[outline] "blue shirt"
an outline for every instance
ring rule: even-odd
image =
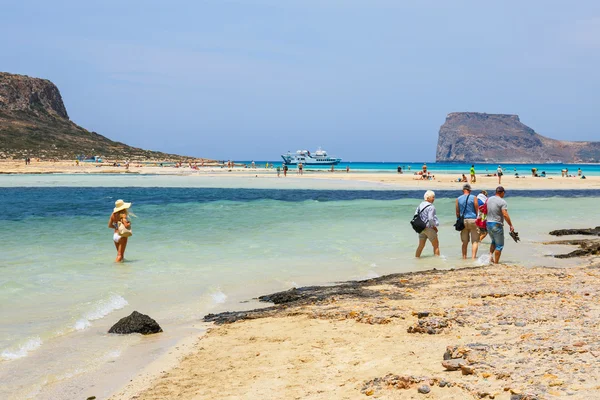
[[[458,199],[459,213],[466,219],[477,219],[477,212],[475,209],[474,200],[477,197],[471,194],[467,195],[463,194]],[[468,203],[465,211],[465,204],[467,200],[468,196]]]

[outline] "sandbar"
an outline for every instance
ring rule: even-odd
[[[433,172],[435,179],[422,180],[415,174],[399,174],[392,172],[373,172],[356,170],[348,172],[342,170],[333,172],[326,170],[306,170],[303,175],[298,175],[295,169],[291,169],[285,178],[282,172],[279,178],[275,169],[237,167],[230,169],[215,165],[209,165],[195,169],[184,166],[180,168],[169,166],[161,167],[154,164],[133,164],[126,170],[124,166],[116,167],[109,164],[81,163],[77,165],[72,161],[34,161],[29,165],[25,165],[23,161],[12,161],[2,160],[0,164],[0,174],[15,174],[22,175],[41,174],[126,175],[132,176],[141,175],[171,176],[188,178],[186,185],[193,186],[255,187],[294,188],[375,188],[394,190],[408,189],[413,190],[460,190],[464,182],[457,182],[457,174]],[[500,184],[508,190],[573,190],[600,189],[600,176],[572,177],[551,176],[544,178],[520,175],[518,178],[510,173],[502,177]],[[498,177],[479,174],[475,183],[471,183],[474,191],[492,189],[499,185]]]

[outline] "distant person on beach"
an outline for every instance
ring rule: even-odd
[[[472,165],[470,169],[470,181],[471,183],[475,183],[476,182],[476,178],[474,165]]]
[[[280,166],[277,166],[276,171],[277,169],[277,177],[280,177],[280,170],[281,170]]]
[[[401,166],[398,166],[397,169],[398,174],[402,174],[403,173],[402,168]]]
[[[115,202],[115,207],[111,215],[108,223],[108,227],[114,230],[113,239],[117,252],[116,262],[124,262],[124,256],[128,240],[127,234],[125,232],[119,233],[119,223],[123,225],[127,230],[131,230],[131,224],[129,220],[129,216],[130,214],[128,210],[132,203],[127,203],[120,199]],[[131,236],[130,231],[129,236]]]
[[[582,172],[581,168],[578,168],[578,175],[577,173],[578,176],[582,176]]]
[[[510,228],[510,233],[515,230],[507,210],[507,204],[504,199],[505,195],[505,189],[501,186],[497,186],[495,196],[490,197],[487,202],[487,219],[486,221],[488,233],[492,241],[490,247],[490,255],[493,263],[498,264],[500,259],[501,253],[504,247],[504,221],[506,221]]]
[[[424,176],[427,172],[427,166],[425,162],[422,167],[422,173]]]
[[[460,181],[465,183],[467,182],[467,178],[465,174],[462,174],[461,180]]]
[[[349,173],[350,169],[349,164],[346,168],[346,172]]]
[[[440,256],[438,233],[439,220],[436,215],[436,211],[433,203],[435,199],[435,193],[429,189],[424,195],[424,200],[417,208],[415,214],[419,214],[420,218],[426,224],[426,228],[422,232],[418,234],[419,240],[418,246],[415,255],[419,259],[428,239],[431,242],[435,256]]]
[[[471,188],[470,184],[466,183],[463,186],[463,194],[456,199],[455,206],[456,217],[458,218],[462,216],[464,219],[464,228],[460,233],[462,244],[462,258],[467,259],[467,250],[470,239],[472,246],[472,259],[476,259],[480,239],[479,232],[476,222],[478,207],[478,201],[477,197],[471,194]]]
[[[486,226],[487,213],[483,212],[485,208],[484,206],[488,199],[487,194],[488,194],[486,190],[482,190],[477,196],[478,208],[478,214],[477,218],[476,223],[479,229],[479,235],[480,243],[487,235],[487,224]]]
[[[285,164],[283,165],[283,169],[284,177],[286,177],[287,176],[288,168],[287,164]]]
[[[532,173],[532,177],[536,177],[538,176],[537,172],[537,168],[533,168],[531,169]]]
[[[298,173],[301,175],[303,175],[303,166],[301,162],[299,163],[298,164]]]
[[[501,184],[501,180],[503,173],[502,167],[499,165],[497,169],[498,182],[499,186]]]
[[[330,172],[334,172],[334,165],[331,165]]]

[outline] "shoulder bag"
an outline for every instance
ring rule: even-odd
[[[415,232],[420,233],[426,228],[426,224],[420,217],[421,213],[431,205],[428,205],[414,215],[413,219],[410,222],[410,223],[415,231]]]
[[[132,230],[127,228],[123,222],[119,221],[118,224],[118,234],[122,237],[128,237],[132,236]]]
[[[467,207],[468,205],[468,201],[470,197],[470,193],[466,198],[465,205],[462,212],[454,225],[456,231],[461,231],[465,229],[464,219],[464,215]]]

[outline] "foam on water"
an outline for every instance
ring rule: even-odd
[[[476,266],[482,266],[489,265],[491,261],[491,255],[489,254],[484,254],[480,256],[479,256],[475,263]]]
[[[215,305],[216,304],[220,304],[225,303],[226,299],[227,299],[227,295],[226,295],[221,291],[219,290],[211,294],[211,297]]]
[[[29,338],[26,342],[19,346],[15,349],[7,349],[3,350],[0,356],[3,360],[8,361],[14,360],[25,357],[31,352],[39,348],[42,344],[41,338],[36,336],[36,337]]]
[[[77,330],[83,330],[91,326],[91,321],[101,319],[115,311],[123,308],[129,304],[122,296],[114,294],[107,299],[103,299],[97,302],[92,310],[88,312],[80,319],[75,323],[74,328]]]

